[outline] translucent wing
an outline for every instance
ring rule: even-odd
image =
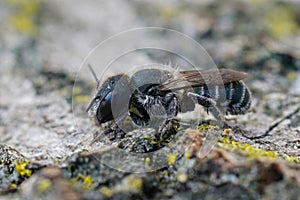
[[[174,79],[163,84],[157,88],[162,91],[173,90],[171,91],[177,90],[184,89],[192,87],[206,86],[223,85],[231,82],[243,80],[247,77],[247,73],[229,69],[210,69],[206,70],[199,70],[185,71],[181,71],[176,75],[174,75]],[[198,152],[198,158],[204,158],[211,151],[217,142],[220,135],[214,131],[207,134],[206,138],[204,143]]]
[[[202,86],[209,85],[223,85],[234,81],[238,81],[243,79],[247,77],[247,73],[234,70],[230,69],[209,69],[207,70],[198,70],[184,71],[180,71],[178,75],[174,79],[159,86],[158,89],[162,91],[171,90],[178,90],[187,88],[192,87]]]
[[[221,134],[217,132],[208,132],[203,144],[197,153],[197,156],[201,159],[207,156],[212,150],[216,144],[218,140],[218,139]]]

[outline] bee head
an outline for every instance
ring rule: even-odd
[[[115,76],[109,77],[102,85],[97,87],[97,92],[87,108],[86,111],[91,111],[95,119],[98,124],[105,123],[105,122],[113,120],[112,107],[111,109],[113,97],[117,96],[113,94],[115,86],[123,76],[124,75],[117,75]]]

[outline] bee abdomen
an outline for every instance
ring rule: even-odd
[[[237,82],[232,82],[228,84],[225,85],[226,97],[227,104],[226,107],[226,113],[229,113],[235,115],[239,114],[243,114],[250,108],[251,104],[251,95],[250,91],[245,84],[241,81],[235,81]]]
[[[250,91],[245,84],[241,81],[234,81],[236,82],[231,82],[224,85],[224,87],[215,86],[209,89],[208,91],[208,88],[204,86],[194,88],[195,93],[205,97],[210,98],[216,101],[218,106],[223,107],[226,112],[235,115],[239,114],[243,114],[250,108],[251,104],[251,95]],[[224,102],[224,98],[225,96],[225,100]]]

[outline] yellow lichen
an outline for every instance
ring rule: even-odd
[[[203,131],[213,129],[220,130],[220,127],[219,126],[207,125],[200,125],[196,128],[200,131]]]
[[[28,18],[22,14],[19,14],[12,16],[11,20],[10,20],[12,25],[17,31],[30,35],[34,34],[36,31],[36,27],[32,20],[29,18]]]
[[[189,150],[187,153],[186,151],[185,157],[186,159],[190,159],[192,156],[192,154]]]
[[[296,20],[296,14],[292,7],[279,4],[273,7],[272,7],[270,11],[266,12],[265,21],[267,27],[270,32],[274,37],[279,38],[290,35],[295,34],[299,31],[299,27]]]
[[[298,76],[296,72],[289,72],[287,75],[287,79],[290,81],[295,81]]]
[[[90,96],[86,95],[78,95],[80,96],[75,96],[75,102],[80,103],[86,103],[90,101]]]
[[[120,172],[121,172],[125,171],[121,168],[117,168],[116,170]]]
[[[268,157],[266,158],[274,159],[278,158],[278,154],[276,152],[264,150],[264,149],[257,148],[249,144],[241,142],[233,141],[232,141],[228,138],[223,138],[221,143],[220,141],[218,144],[218,145],[226,149],[234,150],[238,150],[250,158],[255,158],[255,159],[263,157]]]
[[[155,145],[156,143],[157,145],[157,141],[153,140],[152,139],[151,144]]]
[[[148,166],[150,164],[151,160],[148,156],[146,159],[145,157],[145,162]]]
[[[168,164],[170,165],[175,163],[177,158],[177,154],[170,153],[168,156]]]
[[[37,31],[36,19],[39,11],[40,9],[40,4],[41,4],[40,0],[28,1],[7,0],[7,3],[13,7],[16,11],[11,17],[10,20],[12,27],[18,31],[24,34],[30,35],[34,35]]]
[[[284,159],[289,162],[292,162],[299,163],[299,159],[295,156],[285,156]]]
[[[178,125],[174,125],[173,128],[174,126],[175,132],[179,132],[180,128]]]
[[[230,132],[231,134],[231,129],[225,129],[222,134],[223,137],[229,136]]]
[[[143,183],[142,178],[136,177],[131,177],[128,179],[128,183],[131,188],[131,189],[136,190],[140,190],[142,187]]]
[[[23,160],[25,161],[21,161],[17,162],[15,168],[18,173],[22,176],[30,177],[32,174],[32,170],[26,168],[29,166],[27,165],[31,162],[28,160]]]
[[[159,13],[162,18],[169,20],[173,19],[177,17],[178,17],[179,13],[177,9],[176,8],[168,7],[162,7],[159,11],[161,12]]]
[[[73,90],[73,94],[77,95],[82,93],[82,88],[80,87],[74,87]]]
[[[83,179],[84,183],[83,188],[86,189],[91,189],[93,187],[94,181],[92,177],[90,176],[85,176]]]
[[[100,191],[104,196],[108,197],[108,198],[113,196],[113,191],[109,188],[105,186],[101,188]]]
[[[39,185],[39,191],[43,193],[44,192],[50,189],[52,185],[52,183],[49,179],[45,179],[41,181]]]
[[[182,183],[185,183],[187,181],[188,177],[186,173],[180,172],[179,174],[178,172],[177,179],[178,181]]]
[[[226,149],[233,150],[237,150],[245,155],[250,158],[257,159],[264,157],[267,158],[271,159],[275,159],[279,158],[279,154],[276,152],[262,149],[258,148],[246,143],[229,140],[231,139],[227,137],[224,138],[223,137],[219,143],[218,141],[218,145]],[[297,157],[293,156],[286,156],[288,155],[282,157],[289,162],[294,162],[298,163],[299,161],[299,159]]]
[[[89,176],[85,176],[81,174],[78,174],[77,177],[76,177],[71,180],[71,184],[74,185],[78,183],[80,180],[83,184],[82,183],[82,188],[87,189],[92,189],[94,186],[94,181],[92,177],[88,175]]]

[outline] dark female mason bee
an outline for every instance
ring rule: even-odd
[[[115,133],[121,131],[119,124],[129,115],[135,125],[139,127],[144,127],[149,126],[156,129],[161,136],[166,126],[180,113],[191,111],[195,108],[195,104],[201,105],[216,118],[222,128],[227,126],[222,113],[236,115],[243,114],[250,108],[251,102],[251,94],[249,90],[242,80],[248,75],[246,73],[228,69],[216,69],[202,70],[180,71],[173,75],[170,71],[161,69],[144,69],[136,72],[131,76],[125,74],[121,74],[110,77],[100,86],[97,78],[93,69],[89,66],[97,82],[97,92],[87,109],[93,116],[97,124],[101,124],[110,121],[114,120],[114,125],[102,134],[106,135],[113,132]],[[128,98],[128,104],[124,103]]]

